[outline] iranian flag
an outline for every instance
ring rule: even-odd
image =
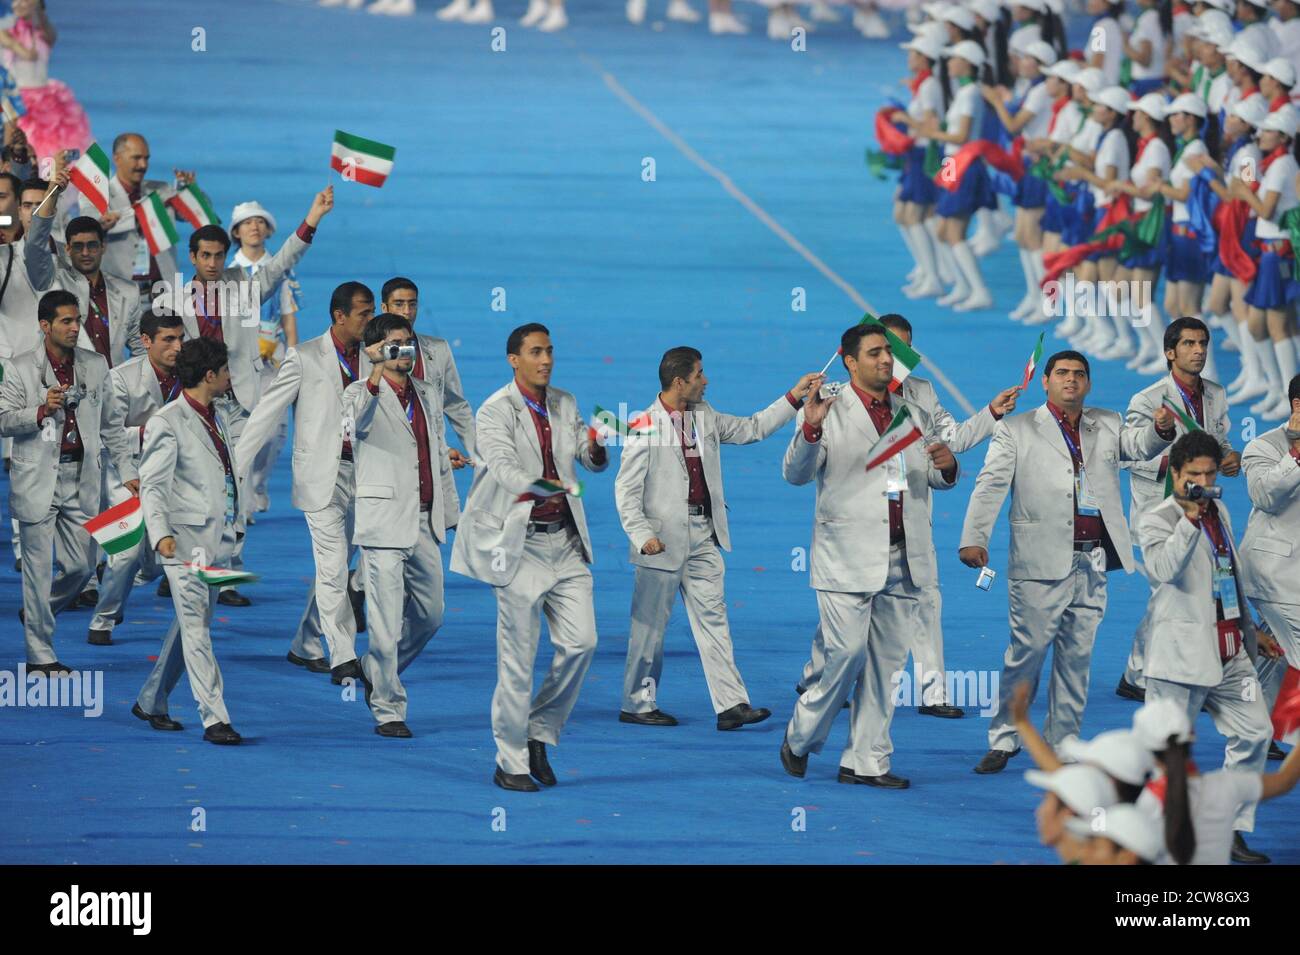
[[[1300,742],[1300,670],[1288,666],[1272,714],[1273,738],[1293,746]]]
[[[580,482],[571,487],[567,487],[557,482],[542,478],[534,481],[529,487],[521,499],[530,495],[541,498],[550,497],[566,493],[577,497],[581,497],[583,486]]]
[[[255,574],[239,570],[210,567],[195,567],[190,564],[190,569],[204,582],[213,587],[255,582],[259,577]]]
[[[1182,424],[1184,428],[1187,432],[1202,430],[1193,417],[1186,413],[1185,409],[1174,403],[1167,394],[1162,399],[1162,405],[1173,413]]]
[[[137,545],[143,538],[145,530],[140,498],[133,497],[105,511],[82,526],[108,554],[113,555],[129,550]]]
[[[215,212],[207,196],[194,184],[190,184],[176,193],[167,203],[179,216],[187,221],[195,229],[208,225],[220,225],[220,218]]]
[[[158,193],[154,192],[137,203],[134,208],[137,223],[148,244],[150,254],[154,256],[178,243],[180,238],[165,204]]]
[[[97,143],[92,143],[70,170],[70,181],[95,207],[102,214],[107,212],[109,201],[109,180],[110,170],[108,157]]]
[[[622,421],[617,414],[597,405],[589,424],[589,435],[603,439],[617,436],[625,439],[634,435],[649,436],[655,433],[650,416],[646,411],[636,415],[626,422]]]
[[[921,438],[922,434],[911,417],[908,407],[904,405],[899,408],[889,425],[868,453],[867,472],[895,455]]]
[[[1040,332],[1040,335],[1025,367],[1022,383],[1019,390],[1023,391],[1026,390],[1032,378],[1038,364],[1041,360],[1043,352],[1043,343],[1045,332]]]
[[[331,168],[340,172],[345,179],[380,188],[391,172],[395,153],[394,147],[336,130],[331,152]]]

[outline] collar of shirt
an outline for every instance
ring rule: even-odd
[[[115,174],[115,178],[120,186],[126,194],[129,200],[133,203],[138,202],[142,196],[142,184],[135,186],[130,186],[121,179],[119,174]]]
[[[892,410],[890,404],[887,390],[884,402],[876,398],[868,392],[860,388],[850,380],[850,385],[861,400],[866,408],[870,411],[874,406],[878,411],[881,407],[887,410]]]
[[[1176,370],[1171,369],[1171,377],[1175,380],[1176,384],[1181,386],[1189,395],[1198,396],[1203,392],[1203,385],[1202,380],[1198,377],[1193,383],[1189,383],[1179,376]]]
[[[56,373],[70,371],[74,365],[75,355],[70,355],[65,360],[58,357],[51,351],[47,340],[45,346],[46,354],[51,366]]]
[[[174,370],[170,372],[160,369],[157,365],[153,363],[152,359],[148,359],[150,366],[160,383],[165,383],[175,379],[177,372]]]
[[[1081,424],[1082,416],[1082,411],[1079,411],[1078,421],[1071,421],[1068,413],[1049,400],[1046,403],[1047,408],[1058,421],[1077,432]]]
[[[540,395],[537,395],[532,392],[516,379],[516,385],[522,396],[543,407],[546,408],[546,394],[544,389]]]
[[[409,398],[412,391],[411,378],[408,374],[402,387],[399,387],[386,373],[382,375],[383,379],[397,396],[402,400],[404,405]]]
[[[231,264],[254,270],[264,265],[270,260],[270,255],[264,248],[263,255],[256,260],[249,259],[244,252],[241,246],[236,252],[231,262]]]
[[[204,418],[210,422],[215,423],[215,411],[211,404],[205,405],[201,405],[188,394],[188,392],[183,392],[185,398],[191,407]]]
[[[88,288],[91,295],[98,295],[106,293],[106,281],[102,269],[98,274],[96,282],[88,282]]]
[[[359,343],[355,343],[345,348],[339,341],[332,327],[331,326],[329,333],[336,352],[340,353],[347,359],[355,361],[359,358],[359,353],[360,347]]]

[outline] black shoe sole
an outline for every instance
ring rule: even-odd
[[[631,718],[628,714],[620,712],[619,722],[633,725],[652,726],[658,726],[665,727],[679,725],[675,719],[671,722],[657,721],[648,721]]]
[[[518,786],[506,785],[498,775],[494,774],[493,779],[494,785],[506,791],[515,792],[536,792],[540,790],[535,783],[530,786]]]
[[[1126,683],[1121,683],[1115,690],[1115,695],[1123,699],[1141,703],[1145,703],[1145,693],[1142,689]]]

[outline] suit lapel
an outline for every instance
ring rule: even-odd
[[[1094,453],[1098,444],[1098,428],[1093,411],[1089,408],[1085,408],[1081,415],[1079,428],[1081,448],[1081,452],[1085,469],[1090,467]]]
[[[1035,426],[1047,443],[1063,456],[1070,460],[1071,456],[1060,427],[1050,409],[1044,405],[1039,408],[1035,414]]]
[[[144,383],[144,388],[156,401],[158,408],[166,402],[166,397],[162,392],[160,383],[149,359],[146,354],[141,364],[140,373]]]
[[[880,434],[877,430],[859,395],[850,384],[847,395],[843,395],[847,403],[845,411],[849,421],[873,443],[879,439]]]
[[[220,456],[205,424],[187,400],[182,399],[183,413],[186,418],[187,425],[199,441],[200,445],[207,450],[224,470]]]
[[[512,380],[510,387],[511,400],[514,405],[518,422],[528,444],[532,449],[539,464],[542,460],[540,441],[537,435],[531,411],[519,390],[517,383]]]

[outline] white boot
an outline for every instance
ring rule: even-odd
[[[1243,363],[1246,377],[1241,386],[1228,394],[1229,404],[1239,404],[1259,398],[1268,392],[1268,385],[1264,364],[1260,355],[1268,341],[1262,342],[1255,341],[1247,326],[1241,325],[1241,336]]]
[[[951,284],[956,281],[951,263],[951,259],[944,256],[943,250],[947,245],[938,237],[938,230],[939,222],[937,217],[931,216],[924,220],[924,225],[931,238],[931,246],[936,249],[936,255],[938,266],[938,277],[943,284]]]
[[[1277,354],[1269,338],[1256,342],[1256,350],[1267,384],[1260,401],[1250,407],[1251,414],[1259,415],[1276,404],[1278,399],[1282,394],[1280,384],[1280,372]]]
[[[1290,418],[1290,403],[1287,397],[1289,383],[1297,375],[1297,355],[1292,339],[1287,338],[1280,341],[1274,341],[1273,345],[1279,368],[1279,380],[1278,399],[1272,407],[1263,412],[1265,418]]]
[[[1042,248],[1028,251],[1029,262],[1031,269],[1035,307],[1030,313],[1025,323],[1029,325],[1040,325],[1055,321],[1058,317],[1056,313],[1045,308],[1046,299],[1041,288],[1047,273]]]
[[[959,312],[966,312],[990,308],[993,303],[992,297],[984,283],[976,258],[968,243],[959,241],[952,249],[955,262],[971,290],[970,295],[962,301],[955,304],[954,309]]]
[[[719,35],[731,34],[740,35],[749,33],[748,26],[731,12],[709,12],[709,29],[712,34]]]
[[[824,0],[813,0],[810,9],[810,15],[813,21],[833,23],[841,21],[841,16]]]
[[[889,28],[876,9],[862,10],[860,31],[864,37],[875,39],[884,39],[889,37],[890,33]]]
[[[666,13],[667,19],[682,22],[694,23],[701,21],[701,15],[684,0],[670,0]]]
[[[461,22],[472,24],[484,24],[492,22],[495,18],[492,0],[479,0],[474,7],[461,16]]]
[[[1035,309],[1037,298],[1033,280],[1033,269],[1030,259],[1029,250],[1022,248],[1018,248],[1019,258],[1026,287],[1026,292],[1016,307],[1008,315],[1014,321],[1021,321],[1029,317]]]
[[[377,0],[377,2],[367,9],[367,13],[376,13],[394,16],[413,16],[416,11],[415,0]],[[386,4],[380,9],[381,2]]]
[[[1219,373],[1217,367],[1217,362],[1215,357],[1213,339],[1207,345],[1206,356],[1206,360],[1202,370],[1202,377],[1217,382],[1219,381]]]
[[[937,254],[929,233],[924,226],[918,223],[903,227],[911,235],[911,243],[917,256],[919,273],[917,282],[905,293],[908,298],[914,299],[937,296],[943,294],[943,288],[938,276]]]
[[[445,21],[457,21],[462,20],[464,16],[470,12],[471,8],[470,0],[454,0],[450,4],[438,10],[435,15],[439,19]]]
[[[549,5],[546,0],[530,0],[525,14],[519,22],[522,27],[533,27],[543,20],[549,9]],[[645,0],[640,0],[643,13]]]
[[[962,272],[958,267],[953,252],[953,246],[942,242],[937,244],[936,249],[937,259],[942,270],[945,262],[953,278],[951,289],[945,294],[939,297],[935,303],[941,306],[951,306],[969,297],[971,290]]]
[[[636,25],[639,25],[644,22],[646,10],[646,0],[627,0],[625,11],[628,21]]]
[[[1136,370],[1143,375],[1164,375],[1168,373],[1168,363],[1164,355],[1163,336],[1165,325],[1160,309],[1152,302],[1147,305],[1147,323],[1139,328],[1139,333],[1150,346],[1150,356],[1146,362],[1138,366]]]
[[[767,24],[767,35],[770,40],[790,41],[794,27],[794,22],[787,14],[780,10],[775,9],[770,12]]]
[[[539,32],[556,32],[567,27],[569,21],[564,7],[559,5],[551,5],[544,18],[538,24],[537,28]]]
[[[992,210],[980,209],[975,211],[976,230],[970,241],[971,249],[978,257],[984,257],[996,250],[1001,241],[1001,237],[994,226]]]

